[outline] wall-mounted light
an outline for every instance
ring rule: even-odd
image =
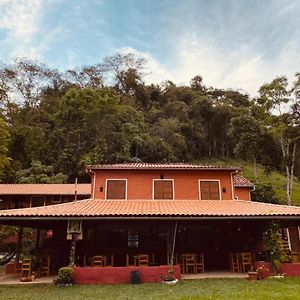
[[[160,179],[164,179],[164,175],[162,173],[160,176]]]
[[[226,192],[226,188],[224,188],[222,190],[224,194]]]
[[[104,187],[100,186],[100,192],[103,192],[103,188]]]

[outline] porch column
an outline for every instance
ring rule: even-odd
[[[36,254],[39,248],[40,238],[40,233],[41,233],[40,229],[37,229],[36,241],[35,248],[35,252]]]
[[[70,259],[69,263],[71,267],[74,267],[75,266],[75,262],[76,246],[77,238],[77,234],[74,234],[73,232],[72,236],[70,252]]]
[[[14,272],[16,273],[18,268],[18,264],[20,259],[20,254],[22,249],[22,245],[23,231],[24,231],[23,227],[19,227],[18,234],[17,244],[16,249],[16,256],[14,268]]]

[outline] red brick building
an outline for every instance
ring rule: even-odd
[[[68,221],[79,221],[82,227],[82,234],[77,242],[76,255],[76,264],[82,266],[90,265],[90,258],[100,254],[114,259],[109,263],[115,266],[125,266],[132,263],[130,259],[140,253],[150,255],[153,264],[161,265],[169,263],[173,245],[175,254],[178,259],[182,253],[203,253],[205,264],[205,270],[230,270],[230,253],[249,251],[258,255],[262,251],[260,242],[262,233],[273,219],[285,226],[298,226],[300,218],[300,208],[254,202],[251,201],[250,192],[254,185],[238,175],[239,169],[235,167],[221,167],[206,165],[182,164],[154,164],[139,163],[133,164],[98,165],[85,167],[91,178],[90,199],[48,206],[5,210],[0,211],[0,223],[53,230],[52,258],[54,270],[69,263],[71,241],[67,239],[67,231]],[[175,228],[176,232],[175,246],[173,242]]]

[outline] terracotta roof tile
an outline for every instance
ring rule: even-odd
[[[0,184],[0,195],[74,195],[75,191],[75,184]],[[77,195],[85,195],[89,196],[91,192],[91,184],[77,184]]]
[[[143,217],[147,218],[152,217],[210,217],[214,218],[223,217],[276,217],[280,216],[300,218],[300,207],[279,205],[265,203],[236,200],[223,200],[219,201],[213,200],[153,200],[108,200],[92,200],[90,199],[44,207],[40,207],[8,210],[0,210],[0,219],[23,218],[72,218],[82,218],[89,217],[94,218]]]
[[[99,170],[108,169],[123,169],[121,170],[128,169],[136,169],[134,170],[141,169],[145,169],[149,170],[154,169],[166,170],[173,169],[177,170],[181,169],[188,170],[197,170],[201,169],[218,170],[239,170],[239,168],[238,167],[230,166],[225,166],[203,165],[196,164],[180,163],[124,163],[122,164],[108,164],[92,165],[88,165],[87,164],[86,169],[101,169]]]
[[[250,181],[243,177],[239,175],[235,175],[234,178],[234,186],[237,187],[254,187],[254,184]]]

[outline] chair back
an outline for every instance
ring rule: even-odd
[[[31,258],[23,258],[21,268],[21,278],[30,276],[31,274],[31,262],[32,264]]]
[[[145,254],[142,254],[138,255],[138,265],[141,266],[148,266],[149,264],[149,255]]]
[[[51,259],[50,255],[45,256],[41,257],[40,275],[41,276],[45,276],[49,277],[50,275],[50,271]]]
[[[104,260],[102,256],[96,255],[98,256],[93,256],[92,262],[92,266],[97,267],[103,267],[104,265]]]
[[[250,252],[242,252],[241,255],[241,259],[243,264],[247,264],[248,263],[252,264],[252,256]]]

